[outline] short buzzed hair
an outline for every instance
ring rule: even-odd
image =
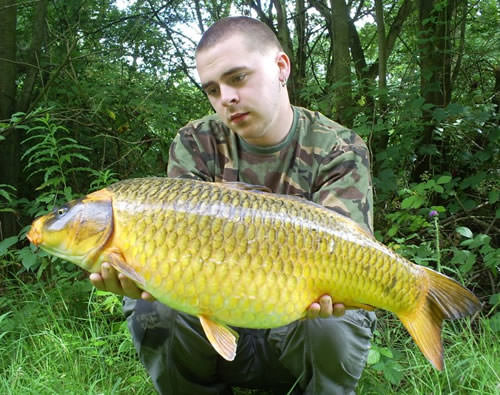
[[[234,34],[241,34],[249,39],[249,42],[254,43],[256,48],[264,48],[274,47],[280,51],[283,51],[281,44],[272,30],[264,23],[256,19],[244,16],[222,18],[212,25],[203,35],[196,49],[196,54],[217,44],[223,39]]]

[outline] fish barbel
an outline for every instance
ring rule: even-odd
[[[443,367],[441,328],[443,319],[457,319],[474,313],[480,309],[480,302],[472,293],[453,280],[428,268],[413,264],[379,242],[352,220],[316,204],[303,199],[257,191],[254,186],[237,183],[212,183],[192,180],[164,178],[143,178],[122,181],[69,203],[35,220],[27,236],[30,241],[49,253],[74,263],[91,272],[100,272],[100,264],[105,261],[130,278],[159,301],[173,308],[199,317],[206,336],[217,351],[228,360],[233,360],[236,352],[237,333],[229,327],[268,328],[282,326],[305,316],[308,306],[322,295],[328,294],[349,308],[384,309],[396,314],[428,360],[440,371]]]

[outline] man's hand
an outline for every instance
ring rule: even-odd
[[[317,317],[325,318],[333,316],[339,317],[345,314],[345,308],[344,304],[340,303],[333,303],[331,296],[327,295],[320,296],[319,302],[313,302],[309,307],[306,314],[306,318],[319,318]]]
[[[123,274],[118,272],[108,263],[104,262],[101,266],[101,273],[91,273],[89,277],[90,281],[97,289],[110,292],[135,299],[141,298],[147,301],[154,301],[155,299],[151,294],[138,288],[134,282]]]

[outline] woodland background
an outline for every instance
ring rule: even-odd
[[[6,390],[22,392],[22,388],[50,388],[62,374],[58,369],[36,384],[20,372],[27,368],[43,371],[42,355],[33,354],[34,344],[20,340],[40,337],[52,318],[70,322],[82,320],[82,311],[92,311],[112,322],[103,332],[86,330],[100,326],[88,315],[84,327],[59,325],[58,341],[74,331],[85,337],[89,353],[105,350],[129,355],[129,364],[120,371],[139,369],[119,313],[119,301],[111,295],[93,292],[81,272],[41,253],[35,253],[24,236],[33,218],[66,201],[120,179],[165,174],[169,145],[180,126],[211,111],[198,82],[193,59],[194,48],[202,32],[221,16],[250,14],[268,24],[277,34],[292,62],[292,73],[288,84],[292,103],[321,112],[358,132],[368,144],[372,157],[375,198],[376,237],[416,263],[434,267],[463,282],[479,296],[484,304],[480,317],[468,323],[459,340],[467,355],[457,352],[455,361],[486,359],[479,368],[457,363],[456,372],[440,378],[429,370],[428,380],[411,380],[404,372],[421,372],[425,362],[403,365],[413,345],[393,325],[389,316],[384,316],[360,387],[412,393],[417,387],[428,393],[447,387],[449,392],[476,389],[482,394],[500,390],[498,336],[500,331],[499,226],[500,175],[499,166],[500,42],[498,6],[496,0],[316,0],[180,1],[141,0],[125,2],[86,0],[0,0],[0,297],[0,339],[5,336],[0,372],[22,379],[0,381]],[[74,391],[92,392],[87,383],[95,382],[100,392],[147,392],[152,390],[145,375],[116,373],[112,380],[90,375],[78,385],[81,370],[63,372],[75,382]],[[124,356],[106,356],[101,376]],[[470,368],[479,381],[458,380]],[[49,314],[39,309],[44,303],[55,306]],[[76,356],[56,355],[70,365]],[[41,320],[28,323],[27,311]],[[109,332],[121,339],[113,344]]]

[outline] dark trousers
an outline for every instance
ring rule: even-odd
[[[141,360],[159,393],[176,395],[185,394],[232,394],[231,386],[262,389],[285,395],[297,383],[293,394],[352,394],[364,368],[375,323],[375,313],[361,310],[348,310],[343,317],[337,317],[300,320],[279,328],[269,329],[253,329],[233,328],[240,334],[235,361],[229,362],[220,357],[207,340],[197,317],[178,312],[158,302],[149,302],[124,298],[124,311],[134,343]]]

